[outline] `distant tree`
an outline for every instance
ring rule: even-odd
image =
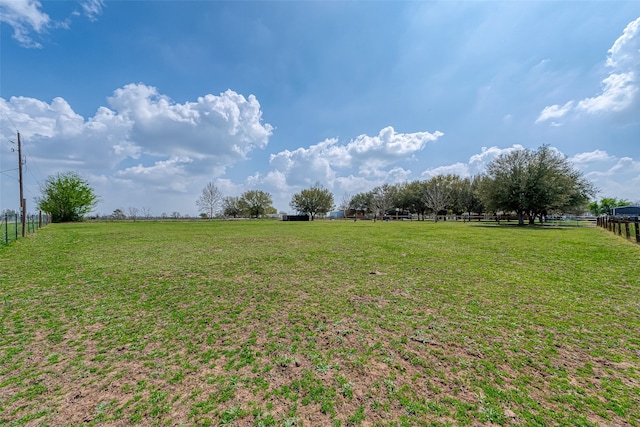
[[[484,212],[484,206],[478,194],[478,187],[481,180],[477,177],[473,177],[469,178],[465,178],[461,180],[456,190],[457,192],[457,200],[460,209],[460,213],[466,212],[470,216],[473,212],[478,213]]]
[[[259,190],[249,190],[241,195],[239,201],[239,205],[242,211],[247,213],[250,217],[254,217],[258,218],[266,213],[269,208],[272,208],[272,201],[271,196],[269,193]]]
[[[272,206],[268,206],[265,210],[265,215],[277,215],[278,212],[276,208]]]
[[[111,215],[112,218],[116,220],[124,220],[126,217],[125,213],[120,209],[115,209]]]
[[[225,197],[222,202],[223,215],[226,217],[231,217],[236,218],[242,214],[242,209],[240,205],[240,197]]]
[[[142,210],[142,216],[146,219],[150,219],[152,215],[151,212],[151,208],[147,207],[143,207]]]
[[[52,215],[52,222],[60,222],[81,221],[84,215],[88,213],[95,208],[98,202],[98,198],[93,189],[85,179],[75,172],[65,172],[49,176],[44,183],[40,186],[41,197],[35,200],[39,209]]]
[[[364,217],[368,211],[372,211],[375,209],[373,199],[373,193],[371,192],[356,193],[351,199],[349,204],[350,208],[354,210],[357,218],[359,212],[361,212]]]
[[[629,201],[624,199],[619,199],[612,197],[605,197],[600,200],[600,202],[594,201],[588,204],[589,211],[593,213],[594,215],[609,214],[611,209],[616,207],[627,206],[633,204]]]
[[[426,207],[434,212],[435,216],[435,222],[438,222],[438,216],[441,211],[445,210],[447,206],[451,201],[452,193],[451,181],[450,176],[438,175],[428,180],[423,183],[423,201]]]
[[[345,218],[346,216],[347,218],[348,213],[351,208],[350,205],[351,199],[351,195],[348,193],[344,193],[341,200],[339,206],[338,204],[338,209],[343,212]]]
[[[334,206],[334,201],[332,193],[327,189],[320,185],[320,183],[316,183],[315,185],[308,189],[303,190],[299,193],[293,195],[290,204],[291,207],[300,213],[309,215],[312,221],[313,221],[318,214],[324,214],[332,210]]]
[[[181,218],[181,214],[177,211],[173,211],[171,215],[172,218],[177,219]]]
[[[595,192],[593,185],[583,177],[581,173],[574,169],[565,156],[545,145],[535,151],[523,149],[499,156],[488,165],[479,189],[480,196],[488,209],[495,211],[515,212],[518,217],[518,225],[524,225],[524,215],[528,213],[531,224],[537,215],[541,218],[551,212],[572,211],[581,206],[586,207],[588,200]]]
[[[389,184],[384,184],[381,186],[375,187],[372,191],[373,199],[373,203],[375,211],[375,215],[387,215],[395,206],[395,201],[397,197],[398,192],[398,188]]]
[[[222,193],[219,190],[212,182],[209,182],[203,189],[200,196],[196,202],[199,212],[205,213],[209,219],[213,218],[215,214],[220,208],[222,203],[223,197]]]
[[[400,187],[399,191],[400,193],[400,201],[401,207],[403,206],[413,214],[415,214],[423,219],[428,208],[425,203],[423,195],[424,191],[423,186],[423,182],[417,181],[413,181]]]
[[[138,212],[139,212],[138,208],[131,206],[127,208],[127,212],[129,219],[131,219],[135,222],[138,217]]]

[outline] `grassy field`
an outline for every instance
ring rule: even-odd
[[[48,226],[30,237],[0,248],[0,425],[110,425],[365,426],[464,425],[638,425],[640,421],[640,246],[597,228],[514,227],[444,222],[321,222],[234,221],[178,223],[92,223]]]

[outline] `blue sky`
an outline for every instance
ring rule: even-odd
[[[62,1],[0,0],[0,208],[18,208],[16,130],[20,131],[26,156],[25,195],[31,208],[47,175],[72,169],[88,180],[102,199],[95,212],[107,215],[116,209],[147,208],[155,215],[175,212],[197,216],[196,200],[207,183],[214,182],[225,196],[236,196],[251,188],[270,192],[276,209],[289,212],[291,195],[318,182],[332,191],[338,203],[346,193],[354,194],[382,184],[425,179],[440,173],[477,174],[498,154],[522,147],[534,149],[546,143],[562,152],[601,190],[598,196],[640,200],[640,1],[441,1],[437,2],[367,1]]]

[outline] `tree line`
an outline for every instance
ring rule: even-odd
[[[516,213],[519,225],[523,225],[526,217],[532,223],[554,213],[565,213],[584,212],[597,189],[580,172],[575,169],[564,155],[545,145],[536,150],[522,149],[501,155],[489,163],[484,173],[474,177],[462,177],[453,174],[439,175],[426,180],[409,182],[394,185],[385,184],[366,192],[344,196],[339,207],[346,215],[364,216],[370,213],[375,218],[379,217],[410,214],[422,218],[429,214],[434,214],[437,222],[439,215],[451,213],[456,215],[478,213]],[[295,194],[290,205],[300,212],[309,214],[312,218],[319,213],[326,212],[333,208],[333,199],[329,197],[328,191],[317,184],[305,193]]]
[[[630,204],[628,201],[609,198],[591,202],[597,191],[593,184],[571,165],[566,156],[544,144],[536,150],[522,149],[500,155],[488,164],[484,173],[471,177],[463,177],[453,174],[439,175],[428,179],[396,184],[383,184],[369,191],[343,196],[337,208],[347,216],[361,217],[369,215],[375,218],[397,215],[410,215],[422,220],[428,215],[436,215],[453,214],[515,213],[521,226],[527,217],[530,224],[547,216],[562,213],[581,213],[589,210],[596,215],[608,212],[611,207]],[[94,208],[99,200],[87,182],[73,171],[50,176],[41,189],[42,197],[36,200],[39,208],[52,214],[54,222],[79,220]],[[225,197],[211,181],[205,186],[195,204],[203,218],[222,216],[230,218],[247,217],[255,218],[276,213],[270,193],[259,190],[249,190],[238,196]],[[336,208],[333,194],[318,182],[312,186],[293,195],[289,206],[300,214],[309,215],[312,220],[329,212]],[[135,208],[129,208],[131,217],[135,219],[140,212]],[[142,217],[149,217],[150,209],[143,208]],[[116,209],[118,216],[126,217],[123,211]],[[173,217],[180,216],[174,211]]]

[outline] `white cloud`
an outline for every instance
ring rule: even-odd
[[[219,96],[206,95],[195,102],[180,104],[173,103],[153,87],[138,84],[129,85],[117,90],[109,101],[112,108],[100,107],[94,116],[86,120],[74,111],[63,98],[55,98],[50,104],[37,99],[22,97],[12,97],[8,102],[0,97],[0,105],[23,135],[39,146],[43,161],[58,161],[82,158],[87,168],[112,168],[126,158],[139,159],[143,154],[159,160],[189,157],[200,167],[219,175],[230,165],[245,158],[251,150],[265,147],[272,132],[272,126],[261,122],[260,104],[252,94],[248,98],[229,90]]]
[[[487,164],[497,157],[503,154],[508,154],[513,151],[523,149],[524,147],[518,144],[514,144],[513,146],[505,148],[501,148],[494,146],[489,148],[485,147],[481,147],[481,152],[470,157],[468,165],[468,170],[470,175],[474,175],[483,172]]]
[[[639,89],[634,72],[612,74],[605,78],[602,83],[603,89],[600,95],[582,100],[577,105],[577,109],[593,114],[601,112],[620,112],[632,105],[637,96]]]
[[[41,35],[53,28],[69,28],[69,19],[58,21],[53,21],[48,14],[43,11],[43,6],[41,2],[37,0],[0,0],[0,22],[5,23],[13,29],[13,37],[22,47],[31,48],[42,48],[42,44],[34,39],[34,35]],[[83,0],[79,2],[82,13],[91,21],[95,21],[102,12],[104,5],[104,0]],[[75,12],[71,15],[80,15],[80,12]]]
[[[589,114],[608,113],[617,113],[637,107],[640,93],[640,82],[638,76],[640,68],[640,17],[627,25],[622,34],[608,51],[606,66],[610,71],[601,83],[602,88],[599,94],[584,99],[576,103],[569,101],[562,106],[554,105],[545,107],[537,119],[536,123],[563,117],[571,111],[584,112]],[[552,123],[557,125],[557,121]]]
[[[578,166],[587,164],[595,162],[599,162],[611,160],[613,157],[609,156],[608,152],[601,150],[595,150],[591,152],[579,153],[575,155],[569,159],[574,165]]]
[[[13,28],[13,37],[22,47],[38,48],[42,47],[40,43],[34,41],[30,35],[31,32],[42,33],[51,25],[51,19],[47,14],[41,11],[41,3],[36,0],[0,0],[0,22],[6,23]]]
[[[180,200],[190,207],[195,201],[182,200],[203,183],[222,176],[227,168],[244,159],[251,150],[266,147],[273,128],[261,122],[260,104],[254,96],[245,97],[232,91],[227,91],[219,96],[205,95],[193,102],[175,103],[154,88],[139,84],[126,86],[115,91],[108,107],[100,107],[94,115],[86,119],[80,115],[62,98],[55,98],[49,103],[37,99],[25,97],[0,98],[0,107],[3,111],[3,134],[13,134],[13,126],[20,130],[25,148],[29,146],[30,161],[37,164],[41,178],[59,171],[72,169],[86,176],[94,176],[99,190],[117,200],[129,200],[129,204],[159,204],[154,199],[167,192],[172,194],[164,204],[169,204],[169,200]]]
[[[464,178],[471,176],[469,165],[459,162],[451,165],[442,166],[426,170],[422,172],[421,176],[426,179],[428,179],[440,175],[446,175],[451,174],[460,176]]]
[[[271,125],[262,123],[260,105],[255,96],[251,95],[247,98],[231,90],[226,91],[218,96],[209,94],[198,98],[196,102],[174,103],[166,96],[159,93],[156,88],[140,84],[130,84],[115,91],[113,97],[109,98],[109,104],[117,113],[132,121],[131,138],[141,143],[145,151],[156,156],[188,156],[200,160],[206,160],[215,165],[225,165],[245,158],[247,153],[257,148],[265,148],[273,129]]]
[[[570,101],[561,106],[557,104],[550,106],[545,107],[537,119],[536,123],[547,120],[560,118],[567,114],[571,109],[574,103],[573,101]]]
[[[104,0],[85,0],[80,3],[82,10],[89,20],[94,21],[96,20],[98,15],[102,14],[102,10],[104,6]]]
[[[363,168],[370,167],[374,168],[385,167],[399,160],[403,160],[417,152],[423,149],[428,142],[434,142],[444,134],[439,131],[433,133],[425,132],[408,133],[396,133],[393,127],[389,126],[382,129],[377,136],[360,135],[346,145],[346,149],[350,156],[363,165]]]
[[[336,177],[336,171],[355,168],[363,176],[377,179],[388,176],[389,172],[386,168],[395,163],[408,159],[423,148],[429,142],[435,141],[444,134],[438,131],[434,132],[398,133],[390,126],[381,130],[377,136],[360,135],[342,146],[336,138],[327,139],[308,148],[299,148],[292,151],[286,150],[271,155],[270,163],[273,168],[281,172],[286,176],[288,184],[294,186],[303,186],[312,184],[318,181],[325,182],[332,186]]]

